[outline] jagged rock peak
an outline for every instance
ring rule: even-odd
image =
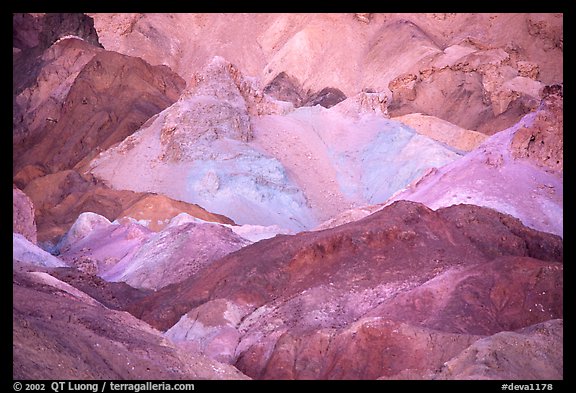
[[[559,173],[563,172],[563,84],[545,86],[542,90],[542,99],[534,120],[530,125],[520,128],[512,140],[511,145],[512,153],[514,157],[527,159],[544,168]]]
[[[247,112],[251,115],[259,115],[279,113],[283,113],[286,109],[280,104],[276,102],[275,97],[268,97],[260,86],[258,78],[246,76],[240,70],[237,66],[220,56],[215,56],[209,61],[208,61],[202,70],[194,75],[187,93],[182,97],[189,97],[190,95],[201,96],[211,96],[223,101],[227,101],[235,105],[246,108]],[[249,136],[247,142],[253,137]]]

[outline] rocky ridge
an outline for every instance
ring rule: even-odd
[[[495,334],[503,330],[515,330],[561,316],[562,242],[560,238],[525,228],[519,221],[488,209],[462,205],[434,212],[417,203],[398,202],[365,219],[329,230],[261,241],[226,257],[179,284],[166,287],[130,307],[130,312],[167,332],[171,339],[192,345],[233,364],[253,378],[308,379],[375,378],[394,375],[404,369],[434,370],[482,336]],[[438,335],[433,346],[416,341],[413,348],[405,348],[406,338],[397,337],[405,345],[391,357],[382,355],[382,350],[391,345],[389,335],[401,328],[403,336],[427,337],[431,334]],[[463,341],[431,363],[427,363],[435,345],[454,341],[455,333]],[[381,344],[376,345],[370,337],[381,337]],[[358,335],[366,338],[366,346],[361,346]],[[526,300],[512,301],[512,294]],[[354,359],[355,364],[347,365],[347,359]],[[422,347],[428,350],[416,357]],[[397,264],[400,259],[411,264]],[[186,336],[198,343],[188,343]]]

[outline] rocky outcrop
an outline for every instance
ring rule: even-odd
[[[169,221],[165,228],[183,225],[188,223],[203,224],[210,223],[210,224],[222,226],[228,228],[241,237],[251,242],[256,242],[260,240],[270,238],[280,234],[293,234],[294,232],[275,225],[266,226],[245,224],[245,225],[228,224],[215,221],[210,222],[190,215],[183,211],[171,219]],[[125,219],[122,218],[114,222],[124,223],[126,221],[133,221],[135,220],[129,217]],[[148,227],[151,226],[141,220],[137,222]]]
[[[210,213],[200,207],[154,194],[111,189],[89,175],[80,175],[77,171],[67,170],[44,176],[39,176],[30,181],[24,190],[25,194],[29,196],[36,208],[36,219],[38,230],[38,240],[49,249],[55,247],[54,251],[65,248],[66,244],[57,245],[82,213],[88,212],[103,216],[102,220],[111,221],[128,217],[140,222],[154,230],[159,230],[169,223],[170,219],[183,212],[205,220],[218,222],[233,223],[233,221],[223,216]]]
[[[30,14],[14,13],[12,17],[13,23],[13,46],[14,50],[13,65],[13,94],[16,95],[35,82],[44,62],[40,58],[45,50],[60,38],[75,37],[86,42],[90,47],[101,48],[92,18],[82,13],[64,13]]]
[[[13,48],[16,48],[20,51],[35,47],[39,44],[39,33],[41,29],[41,18],[36,17],[28,13],[14,13],[12,17],[13,27]]]
[[[67,94],[75,78],[87,62],[102,49],[95,31],[92,18],[80,13],[70,13],[66,14],[13,14],[13,151],[16,158],[14,162],[14,175],[22,166],[20,160],[32,146],[40,142],[54,127],[60,119],[60,114]],[[32,164],[43,162],[31,160]]]
[[[28,148],[37,143],[41,143],[46,134],[50,134],[61,118],[61,112],[68,94],[75,80],[80,72],[95,55],[103,50],[75,37],[71,37],[57,42],[45,50],[39,58],[38,62],[38,75],[30,84],[16,95],[14,101],[13,126],[13,144],[15,153],[21,154]],[[18,75],[20,70],[15,69],[14,74]]]
[[[458,204],[447,208],[438,209],[437,213],[454,224],[479,249],[489,258],[493,258],[508,255],[513,255],[529,257],[544,260],[563,261],[563,243],[560,238],[546,233],[533,230],[527,227],[517,218],[475,205]]]
[[[315,93],[310,95],[306,101],[305,100],[304,106],[312,106],[319,105],[326,108],[330,108],[339,103],[343,101],[347,98],[345,94],[337,88],[327,87]]]
[[[232,73],[233,68],[221,58],[215,57],[202,74],[196,77],[195,82],[175,107],[182,106],[180,111],[173,106],[166,116],[160,137],[161,144],[165,146],[165,153],[162,159],[168,161],[180,161],[190,157],[196,142],[203,141],[207,142],[227,138],[248,143],[253,137],[246,102],[237,85]]]
[[[383,202],[400,188],[404,187],[431,167],[436,167],[461,157],[458,153],[398,123],[384,119],[387,97],[376,93],[364,93],[347,99],[328,109],[321,106],[302,107],[285,114],[249,115],[250,89],[246,89],[235,68],[220,58],[215,58],[179,101],[150,121],[148,125],[113,148],[100,154],[90,165],[93,174],[114,188],[162,193],[175,199],[198,204],[210,211],[231,217],[236,223],[267,226],[276,225],[291,230],[300,230],[314,226],[318,219],[325,220],[346,209],[347,205]]]
[[[73,244],[78,242],[95,230],[108,227],[111,223],[107,218],[95,213],[89,212],[85,212],[80,214],[74,223],[66,233],[66,234],[61,240],[56,247],[59,253],[70,248]]]
[[[504,51],[488,51],[475,51],[449,63],[451,66],[444,65],[445,60],[441,57],[429,69],[421,70],[419,74],[407,74],[399,76],[390,83],[389,87],[392,92],[392,100],[389,106],[389,114],[394,117],[416,112],[434,116],[467,129],[481,132],[489,135],[513,125],[525,114],[535,109],[539,100],[539,91],[543,85],[529,78],[515,79],[519,71],[505,64],[509,55]]]
[[[139,288],[134,288],[127,284],[122,282],[108,282],[96,275],[84,272],[74,267],[59,267],[50,270],[48,274],[76,288],[111,310],[115,310],[124,311],[131,305],[141,300],[146,296],[150,294],[150,290]]]
[[[147,194],[130,206],[125,210],[118,214],[118,218],[129,217],[135,220],[153,231],[159,231],[166,227],[175,216],[184,213],[201,220],[234,225],[233,221],[227,217],[209,212],[197,205],[171,199],[163,195],[153,194]]]
[[[250,243],[234,233],[229,229],[218,225],[190,223],[168,228],[151,237],[139,247],[131,258],[124,258],[118,263],[101,273],[102,277],[109,281],[123,281],[134,287],[152,289],[156,290],[171,284],[177,283],[195,275],[213,262],[234,251]]]
[[[433,116],[424,115],[420,113],[414,113],[392,118],[409,126],[421,134],[452,147],[460,151],[468,152],[478,147],[487,137],[487,135],[473,131],[464,129],[453,124]]]
[[[130,312],[163,330],[169,329],[168,335],[180,341],[189,333],[196,343],[185,343],[236,365],[253,378],[375,378],[394,375],[406,369],[433,370],[457,355],[479,338],[506,330],[514,330],[562,316],[562,239],[525,228],[518,221],[488,209],[462,206],[435,212],[417,203],[398,202],[362,220],[328,230],[266,240],[244,248],[205,268],[196,275],[178,284],[164,288],[130,307]],[[221,308],[208,306],[218,299],[226,299]],[[481,241],[474,235],[484,228]],[[474,216],[479,223],[462,220]]]
[[[101,47],[96,30],[94,28],[94,22],[92,18],[85,14],[79,13],[47,13],[42,18],[42,28],[39,39],[40,45],[47,48],[59,38],[71,35],[79,37],[94,46]]]
[[[128,263],[145,243],[155,234],[145,227],[130,221],[119,224],[112,224],[102,216],[95,215],[98,219],[97,224],[91,227],[81,224],[87,220],[84,212],[58,244],[54,248],[53,252],[58,253],[60,258],[69,264],[88,274],[101,276],[121,262]],[[82,226],[89,230],[84,234],[79,233]]]
[[[454,333],[464,333],[487,336],[503,331],[512,331],[541,322],[561,317],[563,308],[563,303],[556,288],[563,288],[562,263],[548,262],[525,257],[507,256],[495,258],[489,262],[462,269],[454,269],[438,276],[424,284],[396,295],[394,299],[379,305],[367,313],[367,317],[378,317],[400,321],[440,331]]]
[[[338,89],[351,98],[365,89],[389,94],[389,84],[402,75],[412,75],[414,100],[402,99],[392,104],[394,116],[415,112],[438,117],[464,128],[489,134],[508,128],[539,103],[532,97],[535,85],[556,83],[562,80],[563,32],[563,14],[491,14],[465,13],[443,14],[422,13],[410,14],[293,14],[224,15],[192,14],[163,15],[153,14],[94,14],[95,24],[102,41],[109,50],[135,53],[153,64],[167,64],[187,80],[207,63],[216,52],[236,65],[243,74],[256,76],[264,85],[282,85],[289,80],[276,80],[285,74],[303,84],[295,89],[293,83],[287,83],[284,100],[299,102],[306,92],[317,92],[327,87]],[[203,27],[210,25],[209,35]]]
[[[180,318],[179,322],[167,331],[165,336],[184,348],[202,353],[209,357],[225,363],[233,363],[236,358],[235,349],[241,337],[237,327],[243,317],[247,312],[246,308],[224,299],[216,299],[207,302],[195,308]]]
[[[512,332],[502,332],[475,342],[468,348],[458,355],[446,362],[438,374],[433,377],[436,379],[447,379],[470,380],[492,379],[509,380],[517,379],[526,380],[563,380],[563,343],[563,320],[557,319],[548,321]]]
[[[313,93],[309,91],[305,92],[300,82],[295,78],[290,76],[284,72],[281,72],[271,81],[265,87],[263,92],[278,100],[291,102],[295,108],[303,106],[311,106],[320,105],[326,108],[332,107],[347,98],[343,92],[336,88],[327,87],[317,92]]]
[[[554,85],[544,88],[543,93],[544,97],[534,120],[532,124],[522,127],[515,133],[510,146],[513,156],[517,158],[524,158],[542,167],[563,174],[563,85]]]
[[[33,141],[23,142],[15,147],[15,151],[20,153],[15,164],[15,170],[27,164],[42,163],[50,168],[52,172],[70,168],[121,141],[137,129],[152,116],[168,106],[177,99],[185,84],[183,80],[165,67],[152,67],[140,59],[130,57],[111,52],[104,51],[98,53],[82,68],[66,95],[65,103],[55,119],[56,123],[47,130],[37,132]]]
[[[112,149],[102,153],[90,164],[91,172],[114,188],[157,192],[178,200],[198,204],[209,211],[227,216],[239,224],[279,225],[291,229],[300,229],[308,226],[314,219],[310,214],[305,198],[288,176],[285,170],[277,160],[250,144],[254,137],[249,110],[251,103],[252,91],[232,65],[219,57],[215,57],[189,87],[180,100],[147,123],[143,128]],[[285,212],[281,217],[277,212],[280,207]],[[166,183],[167,175],[172,180]]]
[[[18,188],[14,187],[13,190],[13,232],[21,234],[29,241],[34,244],[37,242],[37,233],[35,219],[35,213],[33,204],[29,197]]]
[[[112,223],[104,217],[94,213],[86,212],[81,214],[76,221],[53,250],[63,261],[89,275],[97,275],[111,282],[125,282],[136,288],[158,289],[167,285],[184,280],[209,264],[225,255],[251,243],[227,227],[209,223],[183,213],[189,218],[186,223],[182,218],[179,223],[171,219],[166,228],[156,234],[133,219],[123,218]]]
[[[389,199],[386,203],[402,199],[421,202],[434,209],[463,203],[489,207],[520,219],[524,224],[535,229],[560,235],[563,233],[563,184],[560,169],[562,160],[561,146],[563,142],[559,125],[563,121],[558,119],[558,102],[554,111],[545,104],[537,111],[527,115],[513,127],[493,135],[477,148],[462,158],[429,173]],[[530,135],[534,135],[534,141],[530,141]],[[537,137],[540,143],[534,144]]]
[[[264,88],[263,92],[278,100],[290,102],[296,107],[301,107],[306,93],[303,91],[300,82],[295,78],[290,76],[284,72],[280,72]]]
[[[180,350],[167,340],[157,331],[126,313],[113,311],[71,286],[43,272],[14,272],[13,280],[13,379],[115,379],[180,379],[246,379],[246,376],[233,367],[225,365],[200,355]]]

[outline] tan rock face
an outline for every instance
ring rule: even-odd
[[[421,134],[448,145],[462,151],[471,151],[480,145],[487,137],[485,134],[479,133],[474,131],[463,129],[451,123],[442,120],[433,116],[429,116],[418,113],[414,113],[392,118],[411,127]]]
[[[174,200],[162,195],[152,194],[148,194],[130,206],[130,207],[118,214],[118,218],[126,217],[130,217],[136,220],[143,220],[150,223],[146,226],[153,231],[159,231],[163,229],[172,218],[183,212],[206,221],[215,222],[226,224],[235,224],[232,220],[222,215],[215,214],[211,213],[196,205]]]
[[[34,205],[28,196],[18,188],[14,187],[13,190],[13,232],[21,234],[32,243],[36,245],[37,239]]]
[[[393,96],[393,100],[397,102],[402,100],[413,101],[416,97],[415,84],[417,80],[417,76],[413,74],[403,74],[391,81],[388,87],[392,92]]]
[[[389,87],[394,97],[389,106],[390,115],[394,117],[414,112],[420,112],[443,119],[467,129],[478,131],[490,135],[517,122],[523,115],[535,109],[538,105],[542,83],[526,77],[518,76],[519,71],[505,64],[509,59],[507,52],[501,51],[476,51],[459,59],[449,67],[427,69],[418,77],[414,74],[402,75],[390,83]]]

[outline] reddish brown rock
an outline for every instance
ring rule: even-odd
[[[480,249],[452,222],[422,205],[417,203],[400,201],[364,219],[328,230],[291,236],[282,236],[259,242],[232,254],[176,287],[168,287],[154,295],[132,310],[139,317],[162,329],[166,329],[174,324],[183,313],[211,298],[226,298],[242,303],[249,303],[259,306],[279,296],[288,297],[320,284],[339,283],[342,290],[373,288],[384,282],[424,282],[449,268],[482,262],[492,259],[493,255]],[[554,235],[540,234],[547,243],[539,257],[557,261],[561,257],[562,239]],[[514,247],[507,244],[498,249],[499,255],[526,255],[526,247],[523,242]],[[498,244],[492,233],[486,232],[486,242]],[[168,301],[178,286],[180,295],[176,302]],[[401,261],[409,260],[410,264],[397,264]],[[528,233],[537,232],[527,228]]]
[[[94,27],[94,22],[92,18],[82,13],[60,13],[32,14],[14,13],[12,18],[13,22],[13,47],[18,49],[18,55],[13,58],[13,93],[17,94],[27,87],[34,83],[42,67],[42,63],[39,58],[45,50],[61,37],[75,36],[94,48],[101,47],[98,36]]]
[[[37,238],[34,207],[32,202],[28,196],[18,188],[14,187],[13,190],[13,232],[21,234],[32,243],[36,244]]]
[[[502,332],[475,342],[468,348],[461,353],[444,364],[440,371],[433,376],[434,379],[448,379],[471,380],[485,379],[514,380],[563,380],[563,359],[564,355],[563,336],[563,319],[556,319],[538,324],[513,332]]]
[[[131,217],[137,220],[150,220],[152,229],[160,229],[167,224],[170,219],[182,212],[186,212],[192,216],[211,221],[233,224],[233,221],[224,216],[210,213],[196,205],[186,203],[155,194],[111,189],[99,182],[89,175],[81,175],[73,170],[67,170],[48,175],[37,177],[30,181],[24,191],[30,198],[36,208],[36,220],[38,228],[38,240],[55,245],[83,212],[92,212],[103,216],[112,221],[118,218]]]
[[[367,315],[388,318],[444,332],[489,335],[502,331],[511,331],[552,319],[559,318],[563,315],[563,267],[561,263],[540,261],[530,258],[509,256],[495,259],[490,262],[448,272],[412,290],[406,291],[370,311]]]
[[[14,13],[12,17],[13,27],[13,47],[23,50],[35,47],[39,44],[39,33],[41,30],[41,18],[38,18],[28,13]]]
[[[98,52],[102,50],[91,18],[81,13],[62,14],[13,14],[14,47],[13,66],[13,151],[16,158],[13,168],[15,173],[20,167],[19,160],[23,154],[50,132],[58,122],[65,98],[75,78],[87,62]]]
[[[43,242],[49,242],[55,244],[74,222],[80,213],[88,210],[105,216],[109,219],[113,219],[130,204],[135,202],[141,195],[130,191],[123,191],[111,190],[101,185],[95,186],[91,179],[84,177],[72,170],[67,170],[34,179],[27,186],[24,191],[31,199],[36,207],[36,215],[38,230],[38,241]]]
[[[378,212],[367,219],[329,230],[292,236],[280,236],[254,244],[228,256],[218,263],[210,266],[194,279],[190,279],[180,284],[179,292],[188,294],[180,297],[177,302],[167,301],[171,296],[172,287],[167,287],[145,301],[140,308],[133,310],[135,315],[162,329],[172,326],[183,313],[211,298],[226,298],[239,302],[251,303],[259,306],[279,296],[291,296],[325,281],[329,278],[334,282],[342,282],[345,288],[358,287],[369,287],[383,281],[407,279],[416,265],[422,265],[422,280],[427,275],[433,276],[432,269],[424,261],[432,252],[438,252],[447,245],[439,238],[436,246],[419,242],[424,233],[431,231],[440,231],[455,241],[448,243],[453,254],[447,253],[448,257],[443,261],[447,265],[465,263],[465,261],[483,257],[476,249],[466,250],[470,243],[454,226],[447,226],[438,220],[436,214],[422,205],[399,201],[392,209],[384,209],[394,213]],[[403,254],[402,260],[413,254],[411,266],[398,265],[399,253]],[[367,276],[366,269],[374,264],[378,267],[372,275]],[[407,245],[401,249],[387,245],[398,242]],[[158,304],[166,305],[167,309],[160,311]],[[388,271],[385,267],[395,267]]]
[[[177,99],[185,84],[183,80],[166,67],[158,66],[152,67],[140,59],[122,55],[113,52],[101,51],[96,54],[83,68],[74,81],[65,99],[65,103],[57,117],[58,122],[43,131],[37,131],[33,141],[25,141],[15,147],[15,153],[19,153],[14,164],[16,169],[28,164],[42,163],[50,168],[53,172],[73,167],[85,158],[90,159],[100,152],[121,141],[140,127],[145,121],[171,104]]]
[[[207,221],[234,225],[233,221],[227,217],[209,212],[197,205],[175,200],[162,195],[154,194],[148,194],[117,215],[119,218],[126,217],[130,217],[136,220],[143,220],[149,223],[147,227],[154,231],[162,230],[172,218],[183,212],[200,219]]]
[[[71,194],[81,192],[85,192],[90,186],[90,182],[84,177],[74,170],[67,170],[44,176],[38,177],[29,182],[24,191],[32,200],[40,216],[44,210],[53,208],[59,204]]]
[[[244,248],[212,264],[184,282],[166,287],[128,308],[130,312],[163,330],[173,326],[170,334],[185,337],[187,333],[208,345],[214,337],[223,337],[218,346],[227,359],[253,378],[274,379],[284,378],[345,379],[391,377],[407,370],[417,370],[424,375],[460,353],[480,337],[506,330],[514,330],[561,316],[563,311],[562,290],[562,238],[522,227],[516,219],[484,208],[457,206],[435,212],[417,203],[400,201],[364,219],[328,230],[291,236],[279,236]],[[188,316],[178,322],[180,317],[196,307],[210,313],[210,308],[201,306],[217,299],[226,299],[229,308],[242,310],[237,322],[214,315],[210,327],[193,327],[193,320],[202,322],[208,317]],[[482,240],[475,235],[484,230]],[[476,218],[468,223],[463,217]],[[511,241],[502,241],[502,235]]]
[[[262,351],[258,351],[259,346],[252,347],[238,362],[238,367],[261,379],[374,379],[384,376],[393,376],[405,370],[417,370],[421,374],[438,367],[445,361],[458,354],[480,337],[466,334],[452,334],[423,328],[382,318],[363,318],[342,330],[323,330],[301,334],[284,333],[279,338],[270,355]],[[264,368],[258,368],[262,363],[266,364]]]
[[[110,310],[82,292],[43,272],[15,272],[13,276],[13,379],[112,379],[116,380],[123,379],[247,379],[232,366],[222,364],[195,353],[181,351],[154,329],[125,313]]]
[[[542,260],[559,262],[563,261],[563,242],[561,238],[548,233],[537,231],[524,226],[520,220],[509,215],[498,212],[494,210],[472,205],[459,204],[445,208],[438,209],[437,211],[441,217],[451,222],[485,255],[491,259],[496,257],[509,255],[524,256]]]
[[[391,377],[410,370],[417,373],[422,377],[441,368],[446,361],[456,356],[479,338],[503,331],[511,331],[562,316],[562,265],[528,258],[506,257],[460,269],[450,270],[413,289],[399,287],[392,282],[388,286],[393,293],[378,290],[349,293],[339,292],[340,285],[327,288],[317,287],[284,301],[279,300],[269,303],[244,319],[237,329],[243,334],[236,352],[238,359],[236,365],[254,378],[271,379],[372,379],[383,376]],[[380,303],[356,321],[353,312],[360,314],[372,299],[373,304]],[[522,362],[522,357],[512,352],[508,355],[510,363],[516,365]],[[557,354],[551,353],[551,357],[559,361]]]
[[[95,275],[85,273],[75,268],[67,268],[56,268],[49,271],[49,274],[58,279],[69,284],[90,296],[111,310],[125,310],[130,305],[140,300],[152,292],[145,289],[134,288],[125,283],[108,282]]]
[[[33,180],[37,178],[45,176],[48,174],[46,168],[40,165],[27,165],[17,172],[13,178],[13,182],[18,188],[23,189]]]
[[[59,41],[47,48],[36,61],[37,75],[35,79],[16,93],[14,101],[13,128],[13,143],[15,155],[23,154],[27,148],[42,141],[56,126],[60,119],[61,112],[70,89],[81,70],[95,55],[104,50],[77,38],[68,38]],[[14,69],[14,74],[18,76],[21,70]]]

